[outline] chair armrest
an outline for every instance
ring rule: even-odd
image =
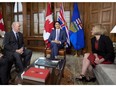
[[[65,41],[64,46],[65,50],[67,46],[66,42]]]
[[[48,49],[50,49],[50,44],[47,40],[47,42],[45,42],[45,50]],[[66,41],[64,44],[64,48],[66,48]]]

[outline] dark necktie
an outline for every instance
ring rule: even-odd
[[[20,48],[19,41],[19,35],[20,34],[16,33],[17,42],[18,46],[18,48]]]

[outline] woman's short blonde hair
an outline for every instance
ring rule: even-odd
[[[98,24],[93,27],[94,35],[102,35],[108,32],[107,31],[101,24],[100,24]]]

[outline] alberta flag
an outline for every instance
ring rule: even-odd
[[[72,17],[71,22],[70,35],[70,40],[75,50],[79,50],[85,47],[84,36],[84,32],[82,27],[82,23],[80,17],[80,15],[77,4],[75,2],[74,5]]]
[[[70,45],[69,32],[68,27],[67,27],[64,15],[64,11],[63,4],[62,2],[60,5],[60,10],[58,15],[58,19],[57,19],[60,23],[62,29],[66,31],[67,36],[66,40],[67,38],[67,48],[69,44],[70,47]]]

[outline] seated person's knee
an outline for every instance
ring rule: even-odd
[[[89,56],[90,53],[85,53],[84,56]]]

